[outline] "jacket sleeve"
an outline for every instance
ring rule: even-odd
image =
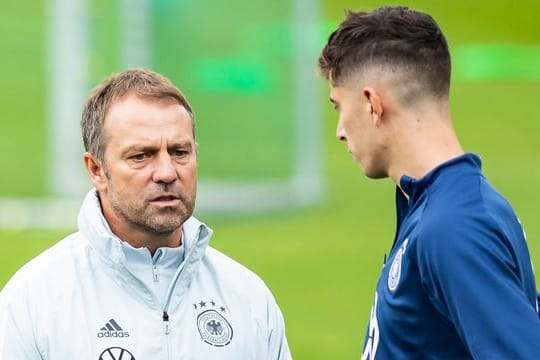
[[[423,246],[419,253],[419,267],[424,287],[431,297],[432,303],[453,323],[463,342],[468,348],[472,356],[477,359],[536,359],[540,353],[540,322],[537,314],[534,292],[531,297],[525,290],[523,284],[523,272],[520,268],[530,267],[530,261],[518,255],[509,241],[497,231],[471,219],[468,223],[458,223],[451,227],[441,225],[429,233],[424,233]]]
[[[8,283],[0,293],[0,359],[35,360],[43,360],[36,345],[29,307],[27,294],[24,290],[24,284],[16,274],[13,279]]]
[[[267,300],[268,308],[267,312],[268,316],[268,360],[288,360],[292,359],[285,332],[285,328],[284,319],[281,311],[270,291],[267,291]]]

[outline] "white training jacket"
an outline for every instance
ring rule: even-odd
[[[101,360],[174,360],[178,359],[219,360],[286,360],[291,358],[286,339],[282,314],[269,290],[260,278],[244,267],[208,245],[213,230],[192,217],[183,226],[185,258],[170,284],[164,304],[147,285],[128,270],[121,242],[111,231],[102,214],[94,189],[85,198],[78,217],[79,231],[67,237],[22,267],[12,278],[0,293],[0,360],[69,360],[78,359]]]

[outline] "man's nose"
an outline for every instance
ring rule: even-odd
[[[336,129],[336,139],[339,141],[345,141],[346,139],[346,134],[343,128],[338,124],[337,128]]]
[[[171,157],[169,153],[165,153],[159,155],[156,159],[156,166],[154,170],[153,177],[153,181],[155,182],[170,183],[174,182],[177,178],[177,173],[176,168]]]

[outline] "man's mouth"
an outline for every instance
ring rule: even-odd
[[[175,195],[162,195],[152,198],[150,201],[151,203],[156,204],[162,206],[174,206],[178,205],[181,201],[180,197],[179,197]]]

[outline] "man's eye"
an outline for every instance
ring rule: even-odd
[[[178,149],[174,151],[174,156],[179,157],[183,157],[188,155],[189,153],[188,151],[180,149]]]
[[[137,153],[139,154],[132,155],[130,158],[131,160],[138,161],[138,162],[146,160],[148,156],[147,155],[146,153]]]

